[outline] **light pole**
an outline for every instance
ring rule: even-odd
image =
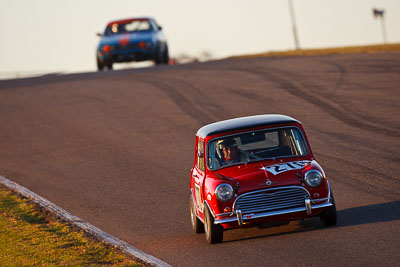
[[[373,8],[373,14],[375,18],[380,18],[381,20],[381,24],[383,39],[384,44],[388,43],[387,42],[386,27],[385,28],[384,16],[385,10],[381,9]]]
[[[296,50],[299,50],[300,48],[298,36],[296,22],[294,8],[292,1],[293,0],[288,0],[290,13],[292,22],[293,35],[294,35],[295,46]]]

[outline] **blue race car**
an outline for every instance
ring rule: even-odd
[[[97,60],[97,66],[99,71],[104,70],[103,68],[112,69],[113,63],[120,62],[126,62],[152,60],[157,64],[168,64],[169,60],[168,44],[165,36],[162,30],[162,27],[158,25],[154,19],[147,17],[135,18],[113,21],[108,24],[103,34],[99,34],[101,39],[97,48],[97,52],[96,56]]]

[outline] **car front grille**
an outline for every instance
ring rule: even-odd
[[[282,187],[267,189],[246,193],[239,196],[235,201],[233,206],[234,210],[241,210],[242,214],[254,213],[267,211],[280,210],[289,208],[300,207],[305,205],[305,199],[310,197],[308,191],[302,187],[298,186],[288,186],[286,187]]]

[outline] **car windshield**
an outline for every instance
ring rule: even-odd
[[[302,133],[298,127],[286,127],[284,128],[280,128],[261,130],[255,131],[213,139],[208,143],[207,152],[207,164],[209,169],[213,170],[228,166],[266,159],[299,156],[303,156],[308,154],[308,149]]]
[[[110,35],[124,33],[136,32],[147,31],[151,30],[151,26],[148,20],[135,20],[125,23],[114,23],[110,25],[107,26],[104,35]]]

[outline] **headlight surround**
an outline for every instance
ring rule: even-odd
[[[316,170],[311,170],[307,172],[306,172],[304,180],[307,186],[314,188],[319,186],[322,182],[323,178],[323,176],[320,171]]]
[[[218,200],[222,201],[220,202],[225,202],[230,200],[233,198],[234,192],[232,186],[228,184],[221,184],[216,187],[215,194]]]

